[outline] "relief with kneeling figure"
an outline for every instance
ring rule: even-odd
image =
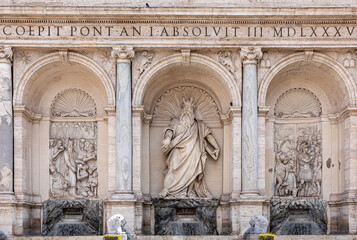
[[[52,122],[51,125],[50,152],[50,164],[49,168],[50,172],[50,195],[54,198],[66,198],[71,197],[75,198],[92,197],[97,197],[98,176],[97,165],[96,142],[96,122]]]
[[[275,153],[275,196],[311,197],[321,196],[322,168],[321,130],[319,123],[314,123],[312,124],[275,124],[275,139],[274,143]]]

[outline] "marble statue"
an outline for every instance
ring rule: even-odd
[[[125,224],[127,223],[125,219],[122,215],[119,214],[115,214],[109,218],[107,222],[108,230],[108,234],[113,234],[115,235],[124,234],[126,233],[124,229]]]
[[[164,198],[211,198],[211,195],[208,191],[203,180],[206,161],[209,155],[215,160],[218,160],[220,149],[217,142],[213,136],[211,131],[202,121],[195,118],[194,109],[195,111],[194,97],[184,98],[182,103],[181,110],[179,117],[172,119],[171,123],[164,131],[164,138],[162,142],[162,148],[164,153],[167,158],[166,163],[168,168],[164,179],[164,189],[159,193],[159,197]]]
[[[243,234],[243,238],[246,239],[249,233],[250,234],[263,234],[267,232],[268,224],[269,224],[268,220],[264,216],[257,214],[253,216],[249,222],[250,226],[247,231]]]

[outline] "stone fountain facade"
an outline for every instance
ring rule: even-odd
[[[80,1],[68,0],[65,4],[59,1],[3,0],[0,6],[0,229],[10,236],[47,235],[101,235],[107,232],[106,221],[115,214],[122,214],[128,223],[124,227],[134,237],[153,235],[222,235],[233,238],[242,235],[248,228],[251,217],[258,213],[270,220],[270,229],[279,234],[357,234],[356,200],[357,186],[357,84],[356,55],[357,33],[354,12],[357,4],[349,0],[300,1],[294,4],[286,0],[231,1],[223,0],[218,3],[206,0],[119,1],[115,0]]]

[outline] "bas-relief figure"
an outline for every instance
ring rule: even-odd
[[[11,170],[9,166],[5,165],[1,168],[0,173],[0,191],[11,191],[13,176],[12,170]]]
[[[98,176],[97,167],[96,141],[97,135],[97,123],[92,121],[88,122],[83,122],[57,121],[50,124],[50,188],[50,195],[54,198],[74,198],[97,197]],[[87,93],[79,89],[67,89],[56,96],[52,103],[52,107],[51,111],[54,116],[59,117],[85,117],[94,116],[96,112],[95,103]]]
[[[162,142],[162,148],[166,158],[167,169],[164,181],[164,189],[159,193],[159,197],[164,198],[175,198],[179,199],[192,198],[210,198],[212,197],[206,188],[204,181],[204,173],[206,161],[209,156],[216,160],[218,159],[220,149],[217,142],[213,136],[211,130],[205,125],[203,121],[196,119],[194,114],[195,106],[193,97],[183,98],[181,107],[181,111],[178,117],[172,119],[170,124],[164,131],[164,139]]]

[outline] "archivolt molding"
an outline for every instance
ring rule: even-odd
[[[347,69],[343,67],[340,63],[334,60],[328,56],[324,54],[314,52],[310,61],[320,63],[318,64],[323,64],[335,71],[339,75],[343,81],[348,91],[349,102],[348,104],[352,106],[356,104],[356,97],[357,89],[356,84],[353,79],[351,75],[348,73]],[[265,106],[266,102],[267,91],[270,84],[274,78],[281,70],[290,65],[298,62],[305,61],[305,52],[298,53],[292,54],[282,59],[277,63],[267,72],[262,81],[259,89],[258,98],[258,102],[259,106]]]
[[[190,58],[190,64],[194,63],[200,66],[209,68],[216,72],[221,78],[216,80],[220,80],[222,84],[224,84],[229,91],[230,97],[232,102],[232,106],[240,106],[241,104],[239,88],[232,75],[225,67],[213,59],[209,57],[199,54],[191,53]],[[170,66],[183,64],[182,55],[181,53],[177,53],[159,60],[147,68],[145,72],[141,76],[138,82],[135,87],[133,97],[133,106],[139,106],[143,105],[143,99],[146,91],[154,77],[159,71],[165,68]]]
[[[25,90],[28,82],[33,75],[40,69],[48,64],[55,62],[61,62],[61,56],[57,52],[55,53],[47,54],[39,59],[32,65],[27,69],[20,80],[16,86],[14,90],[14,105],[24,105],[23,100]],[[115,93],[114,88],[107,73],[94,61],[87,57],[77,53],[69,52],[68,55],[68,61],[77,63],[83,65],[89,69],[98,76],[104,86],[105,87],[108,99],[108,105],[110,106],[115,105]]]

